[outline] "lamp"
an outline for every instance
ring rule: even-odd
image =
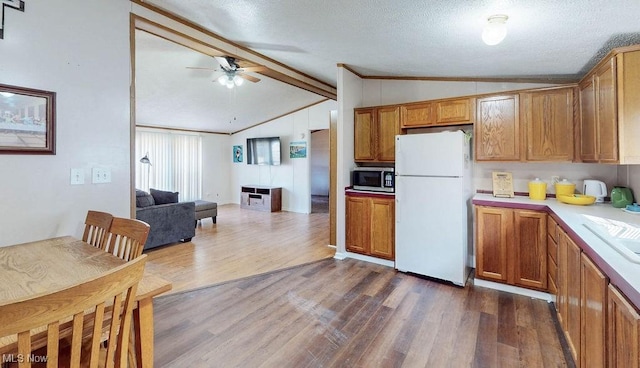
[[[485,26],[483,30],[482,37],[483,41],[488,45],[496,45],[500,43],[506,36],[507,31],[506,24],[508,17],[507,15],[493,15],[487,18],[488,23]]]
[[[144,157],[142,157],[139,161],[143,164],[147,164],[151,166],[152,166],[152,165],[149,158],[148,157],[148,152],[147,152]]]
[[[232,72],[228,72],[224,75],[222,75],[216,79],[223,86],[225,86],[230,89],[234,88],[234,86],[240,86],[243,84],[244,80],[238,75]]]

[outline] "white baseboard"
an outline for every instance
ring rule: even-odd
[[[555,295],[544,292],[537,291],[499,283],[474,278],[473,282],[475,286],[479,286],[512,293],[516,294],[530,297],[544,300],[548,302],[555,302]]]
[[[348,257],[347,256],[346,253],[337,252],[337,250],[333,258],[339,260],[343,260]]]

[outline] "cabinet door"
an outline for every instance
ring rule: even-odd
[[[613,285],[608,285],[608,345],[609,367],[625,367],[636,368],[640,367],[640,316],[636,310]]]
[[[597,162],[596,141],[596,100],[594,79],[592,78],[580,85],[580,159],[584,162]]]
[[[575,362],[580,362],[581,322],[581,249],[565,234],[567,241],[567,258],[566,281],[567,303],[566,326],[565,334],[567,338],[567,342],[572,353]]]
[[[572,161],[574,152],[573,137],[574,114],[573,109],[573,88],[564,88],[520,94],[520,104],[521,120],[526,129],[526,160],[531,161]]]
[[[349,251],[358,253],[369,254],[370,246],[370,198],[346,196],[346,249]]]
[[[510,245],[511,252],[508,256],[508,264],[513,267],[513,284],[526,287],[547,290],[547,246],[546,213],[533,211],[521,210],[514,210],[514,236]]]
[[[376,147],[375,143],[376,137],[376,120],[375,109],[357,109],[354,114],[354,161],[372,161],[376,159]]]
[[[393,199],[373,198],[371,200],[371,255],[377,257],[392,260],[394,260],[395,251],[395,235],[394,231],[395,225],[395,202]]]
[[[403,105],[401,109],[401,127],[403,128],[426,127],[434,124],[435,120],[432,103],[428,102],[424,103],[412,104]]]
[[[395,106],[396,107],[377,108],[377,124],[378,128],[377,145],[378,150],[377,155],[377,161],[390,162],[395,161],[395,136],[399,134],[399,107]]]
[[[473,105],[474,99],[469,98],[449,100],[436,102],[436,123],[445,125],[449,123],[464,124],[473,123],[474,113],[474,107]]]
[[[512,210],[504,208],[476,206],[476,276],[488,280],[503,282],[507,282],[508,278],[507,271],[507,252],[508,232],[512,225]]]
[[[558,268],[557,279],[557,292],[556,309],[558,314],[558,318],[564,332],[567,330],[568,293],[567,288],[567,267],[568,263],[567,259],[568,255],[568,237],[564,231],[559,231],[558,236],[558,260],[557,264]]]
[[[608,63],[596,72],[595,77],[597,116],[597,145],[598,161],[602,163],[616,163],[618,160],[618,142],[616,80],[616,58],[612,58]]]
[[[607,291],[608,279],[586,255],[582,253],[581,264],[581,353],[580,359],[581,361],[580,368],[592,367],[597,368],[606,366],[606,319]]]
[[[519,108],[517,95],[505,95],[507,96],[488,97],[477,100],[477,111],[476,122],[474,125],[474,132],[477,161],[517,161],[521,158],[520,153]]]

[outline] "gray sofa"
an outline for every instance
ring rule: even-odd
[[[186,242],[191,240],[195,233],[194,223],[195,223],[195,202],[177,202],[178,193],[156,191],[152,189],[150,194],[140,190],[136,190],[136,218],[149,224],[150,226],[150,231],[144,247],[145,250],[163,245],[182,241]],[[167,198],[167,193],[171,194]],[[172,203],[164,203],[170,201]]]

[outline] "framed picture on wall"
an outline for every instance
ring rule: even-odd
[[[290,158],[306,158],[307,156],[307,145],[306,141],[299,141],[295,142],[291,142],[290,145]]]
[[[233,146],[233,162],[235,163],[239,163],[243,162],[243,146],[241,145],[235,145],[237,146]]]
[[[0,154],[55,154],[55,92],[44,91],[35,89],[0,84]]]

